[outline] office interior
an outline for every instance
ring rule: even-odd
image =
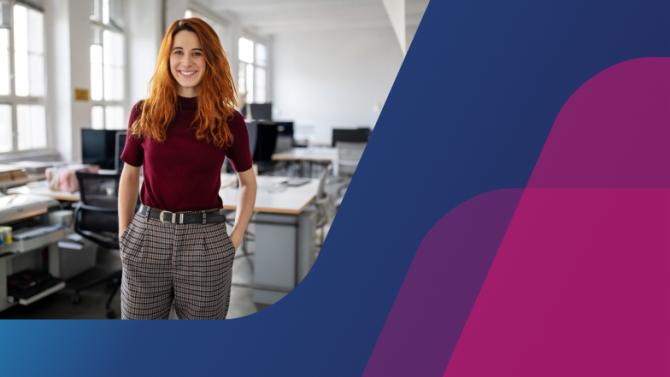
[[[282,299],[307,275],[318,255],[367,143],[374,138],[374,127],[429,0],[196,0],[0,0],[0,318],[89,319],[119,318],[119,284],[121,276],[116,209],[119,175],[124,164],[118,159],[124,145],[130,108],[147,95],[160,42],[168,25],[178,18],[200,17],[214,27],[227,54],[240,99],[239,110],[245,116],[258,182],[256,209],[243,244],[236,250],[229,318],[248,316]],[[237,178],[229,166],[222,167],[220,195],[232,226],[237,196]]]

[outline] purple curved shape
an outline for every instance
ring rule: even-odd
[[[532,174],[527,187],[572,188],[594,187],[601,188],[649,188],[670,187],[670,85],[669,58],[644,58],[621,63],[602,71],[583,85],[571,96],[558,115]]]
[[[527,186],[517,204],[518,191],[495,192],[472,200],[442,218],[427,235],[415,257],[366,368],[365,376],[417,375],[458,377],[469,376],[669,376],[670,369],[670,58],[643,58],[621,63],[602,72],[578,89],[559,114]],[[450,324],[463,322],[472,308],[463,330],[442,326],[447,318]]]
[[[480,195],[464,203],[439,220],[428,233],[421,243],[364,373],[365,376],[440,376],[448,363],[445,355],[449,355],[454,348],[462,326],[442,326],[446,317],[452,323],[465,323],[469,313],[515,209],[521,194],[522,189],[506,189]]]

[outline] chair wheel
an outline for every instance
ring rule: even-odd
[[[72,298],[72,303],[73,305],[77,305],[81,303],[81,296],[77,293],[75,293]]]
[[[107,310],[106,317],[109,319],[115,319],[116,317],[115,313],[114,311],[110,309],[111,310]]]

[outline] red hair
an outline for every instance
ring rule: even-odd
[[[136,107],[140,114],[130,130],[133,135],[145,137],[164,142],[167,136],[167,128],[175,116],[178,91],[178,83],[171,74],[169,62],[174,38],[178,32],[185,30],[195,33],[203,51],[205,63],[205,71],[199,85],[196,116],[192,124],[197,125],[196,138],[221,148],[232,144],[233,136],[227,122],[234,115],[237,102],[237,96],[229,63],[217,34],[206,22],[198,18],[189,18],[174,21],[165,33],[159,51],[155,71],[151,81],[149,96]]]

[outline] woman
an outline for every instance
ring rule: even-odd
[[[131,112],[126,144],[121,157],[125,164],[120,179],[118,212],[121,256],[123,268],[121,295],[122,319],[152,319],[167,318],[173,304],[179,319],[224,319],[228,309],[231,281],[231,273],[235,250],[241,243],[255,203],[256,179],[253,171],[246,125],[242,116],[235,110],[236,94],[229,64],[216,33],[200,18],[176,20],[168,29],[162,41],[148,98],[135,105]],[[219,191],[221,169],[226,156],[236,170],[240,184],[235,223],[229,236],[227,232]],[[137,213],[133,215],[138,193],[140,166],[143,166],[144,179],[140,194],[142,205]]]

